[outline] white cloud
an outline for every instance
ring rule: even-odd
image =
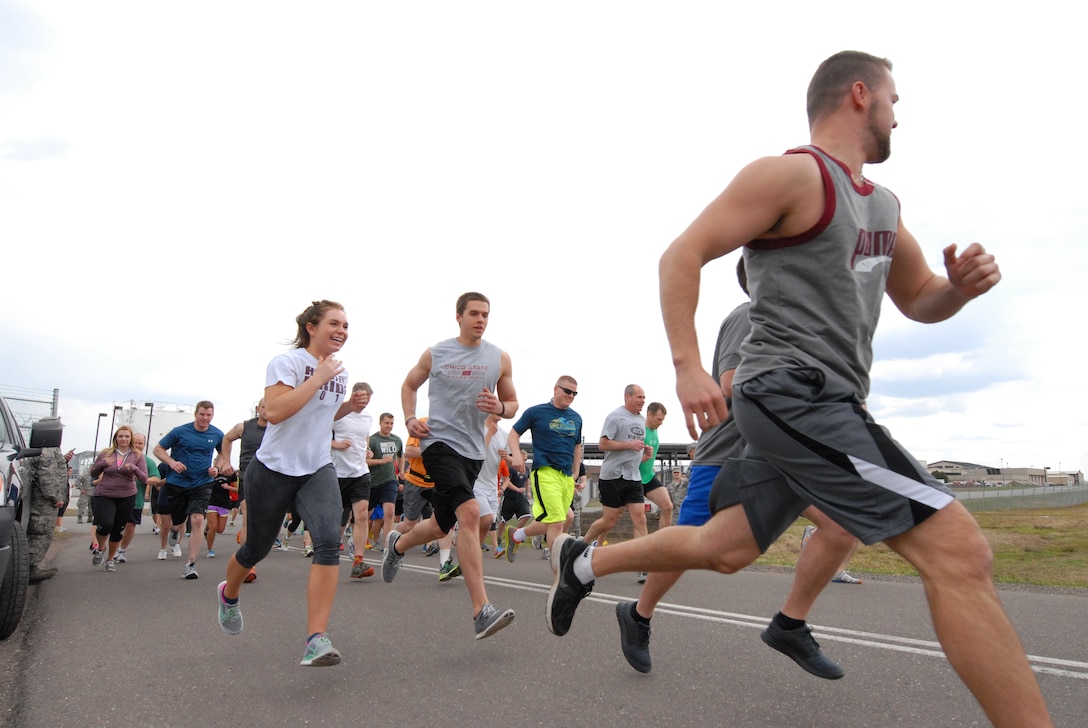
[[[632,380],[671,408],[662,439],[686,442],[656,298],[656,265],[659,254],[743,164],[807,141],[803,91],[816,64],[830,53],[871,38],[865,49],[893,58],[900,97],[892,159],[868,172],[902,199],[904,219],[939,270],[943,245],[979,240],[999,256],[1006,280],[950,322],[922,328],[887,306],[878,340],[872,404],[895,435],[921,458],[1085,463],[1083,388],[1077,386],[1079,288],[1085,277],[1085,199],[1077,176],[1086,156],[1078,140],[1085,103],[1077,88],[1077,23],[1053,21],[1067,6],[1040,2],[1011,16],[980,4],[941,8],[939,24],[923,10],[834,3],[736,7],[723,3],[621,4],[552,3],[546,11],[505,3],[388,5],[248,3],[61,3],[1,6],[25,20],[7,32],[0,67],[19,71],[0,91],[0,201],[6,285],[0,289],[6,349],[22,354],[2,367],[0,382],[61,389],[69,423],[68,437],[91,440],[96,412],[114,400],[217,401],[219,424],[240,420],[260,393],[265,363],[293,334],[293,317],[314,297],[343,301],[353,324],[346,364],[378,389],[372,408],[397,412],[399,383],[424,347],[453,333],[453,299],[466,289],[484,290],[494,301],[490,337],[512,353],[522,402],[542,401],[560,371],[576,375],[589,439]],[[741,300],[727,260],[707,268],[698,320],[708,358],[719,320]],[[52,154],[15,154],[31,140],[49,140]]]

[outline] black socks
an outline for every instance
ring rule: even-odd
[[[807,623],[803,620],[797,620],[789,617],[778,611],[773,620],[778,626],[784,630],[791,631],[803,628]]]

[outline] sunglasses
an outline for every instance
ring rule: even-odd
[[[578,392],[559,385],[556,385],[559,389],[569,396],[573,397],[577,397]]]

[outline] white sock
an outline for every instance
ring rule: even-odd
[[[573,569],[575,577],[583,584],[589,584],[595,581],[596,578],[592,569],[592,553],[596,547],[591,545],[576,559]]]
[[[440,559],[440,564],[443,564],[450,559],[451,549],[440,549],[439,553]]]
[[[526,538],[525,528],[520,527],[514,530],[512,537],[514,541],[518,543],[525,542]]]

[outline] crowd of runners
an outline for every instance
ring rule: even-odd
[[[837,680],[844,672],[815,642],[805,616],[821,590],[840,573],[857,543],[884,542],[918,568],[939,639],[951,663],[995,725],[1050,725],[1043,696],[991,580],[989,548],[975,521],[953,496],[875,422],[866,407],[873,337],[885,292],[906,317],[925,323],[945,320],[1001,281],[997,262],[979,243],[943,250],[945,275],[935,274],[900,216],[899,199],[863,174],[863,166],[888,159],[898,96],[888,60],[849,50],[826,59],[809,83],[808,104],[811,144],[748,165],[665,252],[659,266],[662,313],[676,371],[680,413],[698,444],[677,526],[647,534],[642,502],[649,497],[672,522],[674,506],[654,472],[656,429],[666,412],[633,385],[601,427],[600,518],[581,539],[569,534],[582,465],[583,421],[574,408],[578,380],[564,373],[541,404],[521,408],[508,353],[484,339],[491,303],[481,292],[464,293],[456,302],[457,335],[427,348],[405,379],[400,393],[407,443],[391,435],[392,413],[379,415],[379,441],[372,437],[368,385],[351,381],[338,355],[348,337],[347,313],[335,301],[314,301],[298,318],[294,348],[269,362],[258,416],[224,433],[212,426],[212,403],[198,402],[194,423],[175,428],[152,450],[161,463],[154,474],[137,436],[120,428],[91,471],[102,478],[93,561],[111,571],[128,556],[124,541],[141,482],[149,486],[164,538],[158,557],[177,556],[186,527],[191,530],[183,576],[195,580],[201,542],[212,548],[238,497],[244,525],[217,592],[218,624],[230,635],[242,633],[241,587],[273,548],[285,546],[296,523],[304,523],[310,567],[303,665],[333,666],[342,660],[327,631],[344,548],[353,559],[349,579],[373,575],[360,554],[380,543],[382,579],[392,584],[409,549],[437,550],[444,567],[439,579],[461,578],[468,593],[475,638],[488,638],[514,622],[515,612],[491,601],[483,578],[482,555],[495,526],[494,553],[515,562],[527,542],[539,537],[548,543],[554,580],[546,600],[546,627],[558,637],[569,633],[579,604],[602,575],[632,571],[645,584],[640,600],[616,606],[623,653],[634,669],[650,672],[650,621],[657,602],[688,568],[733,573],[754,561],[802,513],[812,520],[790,595],[760,637],[814,675]],[[704,370],[694,323],[703,265],[743,248],[737,279],[752,300],[725,318],[711,372]],[[605,536],[624,512],[631,515],[636,538],[605,545]],[[233,441],[242,440],[237,473],[229,455]],[[532,438],[533,462],[527,463],[519,442]],[[426,408],[416,398],[423,383],[429,384]]]

